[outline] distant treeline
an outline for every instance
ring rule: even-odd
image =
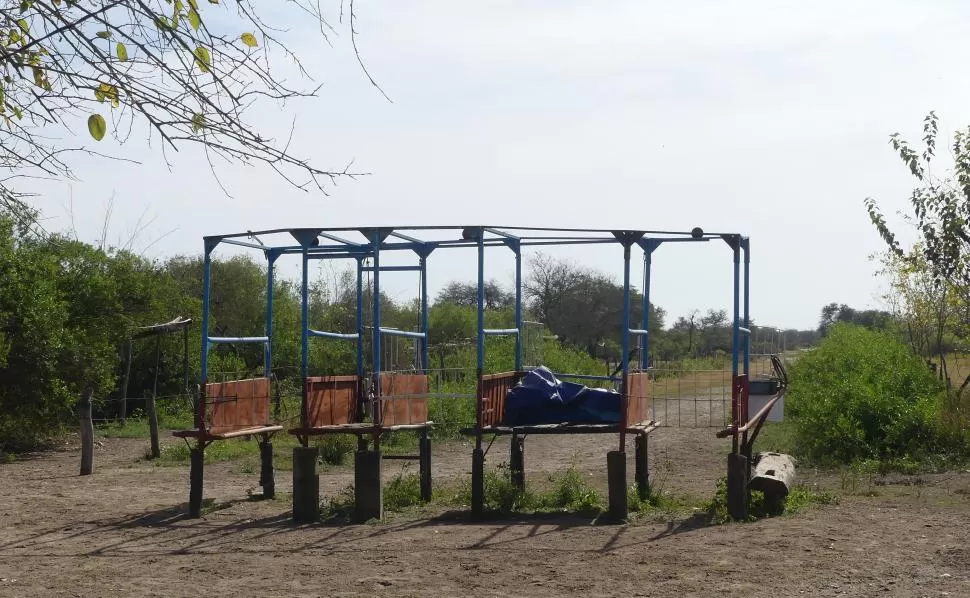
[[[29,446],[74,419],[73,409],[85,386],[93,389],[99,413],[115,416],[124,375],[123,354],[137,328],[183,316],[194,319],[189,331],[188,356],[190,387],[199,380],[202,256],[178,256],[155,262],[126,251],[93,246],[62,235],[39,235],[16,226],[12,219],[0,219],[0,449]],[[524,286],[527,319],[545,325],[525,337],[527,358],[553,360],[558,365],[600,374],[621,358],[622,286],[605,274],[540,255],[530,263]],[[213,260],[210,329],[215,336],[244,336],[264,334],[267,274],[261,259],[238,256]],[[454,281],[435,296],[428,316],[432,366],[474,367],[477,288],[472,282]],[[730,350],[730,321],[724,311],[696,312],[667,326],[664,309],[650,305],[653,359],[664,361],[728,354]],[[293,281],[277,278],[274,287],[273,373],[283,382],[300,376],[300,287]],[[309,306],[312,328],[348,332],[356,329],[356,276],[350,270],[313,278]],[[261,346],[213,347],[210,360],[210,379],[260,373],[264,362]],[[310,343],[310,372],[317,375],[355,372],[355,343],[315,339]],[[161,357],[158,366],[158,396],[185,394],[182,336],[172,334],[161,338]],[[138,397],[151,388],[156,371],[154,339],[136,340],[129,376],[129,396]],[[491,280],[485,290],[487,327],[514,327],[514,292]],[[397,302],[382,294],[382,326],[413,330],[419,326],[420,310],[417,301]],[[385,343],[383,359],[390,369],[414,366],[414,341],[395,340]],[[782,349],[776,331],[754,327],[752,351],[768,352]],[[813,343],[818,332],[785,332],[788,350]],[[634,309],[633,326],[641,326],[640,309]],[[633,296],[633,306],[642,304],[638,290]],[[365,302],[370,303],[370,289],[365,285]],[[370,310],[365,310],[365,323],[369,326]],[[494,367],[510,367],[504,359]],[[365,358],[371,357],[368,337]]]

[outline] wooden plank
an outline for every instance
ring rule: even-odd
[[[306,388],[307,414],[306,426],[312,428],[353,423],[356,419],[360,382],[358,376],[323,376],[323,377],[307,377],[304,382]]]
[[[217,436],[238,429],[268,426],[269,422],[270,381],[267,377],[248,379],[228,381],[220,383],[211,383],[206,385],[206,396],[209,402],[208,409],[208,427],[212,435]]]
[[[411,374],[389,373],[381,375],[381,423],[384,428],[393,426],[423,424],[428,421],[428,376],[424,374]]]

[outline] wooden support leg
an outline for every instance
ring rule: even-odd
[[[430,502],[432,498],[431,452],[431,439],[429,438],[427,430],[424,430],[419,441],[419,463],[420,475],[421,497],[423,501]]]
[[[471,500],[472,516],[477,517],[483,515],[484,511],[485,494],[484,487],[484,452],[481,448],[473,450],[472,471],[472,495]]]
[[[524,438],[517,435],[513,434],[510,447],[510,459],[511,481],[514,486],[520,490],[524,490],[525,486],[525,481],[524,442]]]
[[[260,445],[261,466],[260,479],[260,484],[263,489],[263,497],[267,499],[271,499],[275,497],[275,477],[273,463],[273,447],[271,442],[269,442],[268,438],[264,438]]]
[[[648,437],[645,435],[638,435],[635,440],[635,475],[638,494],[641,499],[647,499],[650,494],[649,476],[648,455]]]
[[[201,511],[203,496],[204,449],[200,446],[190,449],[190,483],[189,506],[189,515],[193,518],[197,518],[201,516]]]
[[[748,467],[746,455],[731,452],[728,457],[727,492],[727,508],[731,518],[738,521],[745,520],[748,514],[748,503],[747,474]]]
[[[373,451],[356,451],[355,456],[355,518],[359,523],[373,519],[383,520],[383,502],[381,473],[382,465],[381,453],[378,449]]]
[[[316,471],[316,467],[319,450],[315,447],[301,447],[293,448],[293,520],[297,523],[309,523],[316,522],[319,518],[319,477]]]
[[[609,496],[608,500],[609,518],[615,522],[626,520],[628,513],[627,480],[626,471],[626,453],[622,451],[610,451],[607,456],[608,474],[608,490]]]

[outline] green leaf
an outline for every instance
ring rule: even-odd
[[[189,1],[189,5],[191,9],[198,10],[198,5],[197,0],[187,0]]]
[[[240,38],[243,43],[247,46],[251,48],[257,47],[257,38],[251,33],[247,32],[242,34]]]
[[[128,55],[126,47],[122,42],[118,42],[116,46],[116,53],[117,57],[120,61],[124,62],[128,60]]]
[[[27,20],[25,19],[19,19],[17,22],[19,27],[24,33],[28,33],[29,31],[29,24]]]
[[[202,72],[209,72],[209,68],[211,63],[211,57],[209,51],[205,48],[199,45],[195,50],[194,55],[196,59],[196,62]]]
[[[208,0],[210,4],[219,4],[219,0]]]
[[[96,33],[97,37],[104,39],[108,39],[112,36],[110,31],[100,31]]]
[[[198,132],[206,126],[205,117],[200,113],[195,113],[192,118],[192,126],[193,132]]]
[[[104,118],[98,114],[92,114],[88,120],[88,126],[89,132],[94,139],[98,141],[102,140],[106,132],[106,123]]]
[[[198,30],[201,25],[201,18],[198,12],[193,8],[189,10],[188,17],[190,24],[194,30]]]

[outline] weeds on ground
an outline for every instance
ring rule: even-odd
[[[773,513],[762,492],[758,491],[752,491],[748,509],[748,521],[754,521],[768,517],[783,515],[792,515],[803,511],[812,506],[819,505],[838,504],[838,495],[827,491],[810,488],[802,485],[797,485],[791,489],[782,506],[782,513]],[[733,521],[728,512],[727,501],[726,479],[722,478],[718,483],[714,497],[704,505],[703,509],[706,513],[709,523],[717,525]]]

